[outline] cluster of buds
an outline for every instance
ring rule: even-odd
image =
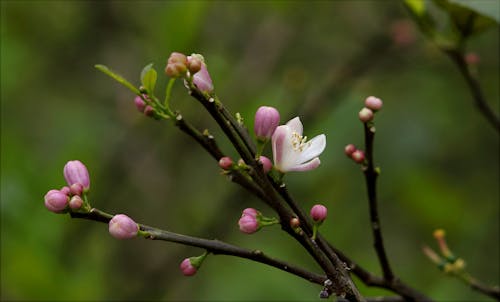
[[[134,102],[136,107],[138,111],[149,117],[154,117],[154,108],[146,103],[146,102],[143,100],[147,98],[147,95],[143,95],[143,97],[137,96],[135,97]]]
[[[344,150],[345,154],[355,162],[359,164],[360,164],[364,163],[365,159],[365,156],[364,151],[357,149],[355,145],[353,144],[349,144],[345,146]]]
[[[462,259],[455,256],[451,251],[448,246],[446,242],[445,235],[445,231],[441,229],[438,229],[434,231],[433,235],[437,242],[441,253],[441,256],[429,247],[424,245],[422,249],[424,253],[432,262],[436,264],[439,269],[448,274],[459,274],[463,272],[465,267],[465,261]]]
[[[313,226],[313,234],[312,239],[315,240],[316,238],[317,231],[319,227],[327,217],[327,208],[323,205],[319,204],[315,204],[311,209],[310,211],[310,215],[313,220],[314,225]]]
[[[183,78],[187,81],[191,81],[200,91],[207,93],[213,92],[214,88],[211,78],[208,72],[207,66],[202,55],[198,54],[193,54],[189,56],[177,52],[173,52],[168,59],[165,71],[166,75],[173,78]]]
[[[181,272],[186,276],[192,276],[196,274],[198,270],[201,266],[208,254],[206,251],[205,253],[199,256],[192,257],[188,258],[186,258],[181,262],[180,267]]]
[[[85,197],[83,196],[90,190],[90,180],[88,171],[84,164],[77,160],[69,161],[65,166],[63,171],[67,186],[62,187],[60,190],[54,189],[47,192],[44,198],[45,207],[50,211],[56,213],[65,213],[69,210],[73,210],[76,211],[81,209],[85,205],[85,209],[88,210],[88,204],[84,201]]]
[[[365,103],[365,107],[364,107],[359,111],[358,116],[360,120],[364,123],[367,123],[373,120],[375,113],[381,109],[383,104],[382,100],[373,96],[370,96],[366,98]]]
[[[253,208],[247,208],[242,211],[241,217],[238,222],[240,231],[247,234],[252,234],[256,232],[262,228],[262,227],[274,225],[279,223],[279,220],[275,218],[271,218],[263,216],[260,212]]]

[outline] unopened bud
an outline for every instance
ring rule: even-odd
[[[363,163],[365,159],[365,155],[363,151],[361,150],[356,150],[351,154],[351,158],[357,163]]]
[[[167,76],[175,78],[183,76],[186,72],[187,70],[187,66],[188,62],[187,58],[184,54],[176,52],[173,52],[170,56],[167,61],[167,65],[165,69],[165,72]]]
[[[254,127],[254,131],[256,135],[259,140],[265,141],[271,138],[274,132],[278,126],[280,121],[280,115],[277,109],[267,106],[260,106],[256,112],[255,117]]]
[[[65,187],[62,187],[60,191],[65,194],[69,196],[70,194],[70,188],[67,186],[63,186]]]
[[[226,156],[227,157],[222,157],[219,161],[219,167],[225,170],[229,170],[232,167],[233,163],[232,159],[231,158]]]
[[[75,183],[70,186],[70,193],[73,195],[81,195],[83,191],[83,187],[82,184],[78,183]]]
[[[81,197],[77,195],[76,195],[72,197],[69,202],[69,207],[74,210],[79,209],[82,207],[83,203],[83,201]]]
[[[260,227],[259,223],[256,217],[251,215],[244,215],[239,219],[238,223],[240,231],[247,234],[251,234],[257,232],[260,228]]]
[[[85,165],[81,162],[77,160],[67,162],[64,168],[64,176],[69,186],[74,185],[72,184],[78,183],[83,186],[83,191],[85,192],[89,190],[90,184],[89,174],[87,169]]]
[[[268,174],[267,173],[272,169],[272,163],[270,159],[264,156],[260,156],[259,159],[260,163],[262,163],[264,173]]]
[[[144,110],[144,114],[149,117],[153,117],[155,112],[154,108],[149,105],[147,105]]]
[[[257,216],[261,214],[259,211],[253,208],[247,208],[242,211],[242,217],[246,215],[248,215],[256,218]]]
[[[346,145],[344,150],[346,155],[349,157],[353,156],[352,155],[357,149],[354,144],[349,144],[347,145]]]
[[[293,217],[290,221],[290,226],[295,229],[296,227],[297,229],[300,225],[300,221],[297,217]]]
[[[196,74],[197,72],[201,70],[203,63],[201,59],[195,56],[189,56],[188,59],[188,69],[192,75]]]
[[[45,205],[45,206],[48,210],[53,212],[56,213],[62,212],[66,207],[68,203],[69,197],[64,193],[58,190],[49,190],[44,197]]]
[[[366,98],[365,103],[365,107],[373,111],[377,111],[381,109],[383,105],[383,104],[382,100],[378,98],[373,96],[370,96]]]
[[[368,108],[365,107],[364,106],[358,114],[359,119],[364,123],[371,121],[373,119],[374,115],[372,110]]]
[[[472,65],[477,65],[480,61],[480,56],[473,52],[470,52],[465,55],[465,60],[467,64]]]
[[[193,54],[187,58],[189,59],[187,60],[198,60],[201,62],[201,66],[200,70],[193,75],[193,82],[199,90],[203,92],[210,93],[214,90],[214,87],[204,59],[202,55],[198,54]]]
[[[192,276],[196,274],[197,270],[197,268],[193,266],[190,260],[190,258],[186,258],[181,262],[180,266],[181,272],[182,270],[183,275],[188,276]]]
[[[322,222],[326,219],[327,213],[327,208],[324,206],[320,204],[316,204],[311,208],[310,213],[311,218],[316,222]]]
[[[136,236],[139,230],[138,225],[129,217],[123,214],[118,214],[111,219],[109,223],[109,233],[114,237],[120,239],[127,239],[132,238]]]
[[[144,100],[139,96],[136,96],[134,100],[135,105],[138,111],[140,112],[144,112],[145,108],[146,108],[146,104]]]

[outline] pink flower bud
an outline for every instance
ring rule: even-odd
[[[137,224],[133,220],[127,216],[123,214],[118,214],[111,219],[109,223],[109,233],[114,237],[120,239],[127,239],[135,237],[137,235],[139,228]]]
[[[312,219],[316,222],[321,222],[325,220],[327,215],[327,208],[324,206],[320,204],[316,204],[311,208],[310,215]]]
[[[134,100],[135,105],[138,111],[140,112],[144,112],[145,108],[146,108],[146,104],[144,100],[139,96],[136,96]]]
[[[357,163],[363,163],[365,159],[365,155],[363,151],[361,150],[357,150],[352,153],[351,158]]]
[[[472,65],[477,65],[480,61],[480,56],[473,52],[470,52],[465,55],[465,60],[467,64]]]
[[[70,186],[70,193],[73,195],[81,195],[83,191],[83,187],[82,184],[78,183],[75,183]]]
[[[186,258],[181,262],[180,266],[181,272],[182,270],[183,275],[188,276],[192,276],[196,274],[197,270],[197,268],[191,264],[190,258]]]
[[[89,174],[87,169],[83,163],[77,160],[73,160],[75,161],[70,161],[65,165],[64,170],[64,176],[69,186],[74,185],[72,184],[78,183],[83,186],[83,191],[86,192],[89,190],[90,184]]]
[[[203,61],[197,56],[188,56],[188,69],[190,72],[190,73],[194,75],[195,74],[202,69]]]
[[[370,96],[366,98],[365,103],[365,107],[373,111],[377,111],[381,109],[383,104],[382,100],[378,98],[373,96]]]
[[[264,172],[265,173],[267,174],[272,168],[272,163],[270,159],[264,156],[260,156],[259,159],[259,160],[262,164]]]
[[[260,227],[257,218],[251,215],[244,215],[239,219],[239,223],[238,221],[240,231],[247,234],[251,234],[254,233],[259,230]]]
[[[186,56],[185,55],[181,53],[173,52],[170,56],[167,61],[167,65],[165,69],[165,72],[167,76],[172,77],[174,78],[183,76],[186,73],[188,61]]]
[[[347,145],[346,145],[344,150],[346,155],[349,157],[353,156],[352,155],[357,149],[354,144],[349,144]]]
[[[364,107],[365,108],[362,108],[358,115],[360,120],[364,123],[368,122],[372,120],[374,116],[373,111],[368,108]]]
[[[72,209],[77,210],[75,209],[80,209],[83,204],[83,201],[81,197],[77,195],[76,195],[72,197],[69,202],[69,207]]]
[[[153,107],[152,107],[149,105],[147,105],[144,110],[144,114],[147,116],[151,117],[154,116],[154,111]]]
[[[50,211],[57,213],[63,211],[66,207],[68,203],[69,197],[64,193],[58,190],[49,190],[44,197],[45,203],[46,208]]]
[[[219,167],[220,167],[225,170],[229,170],[232,167],[233,163],[232,159],[229,157],[222,157],[219,161]]]
[[[188,57],[188,61],[196,62],[196,63],[193,64],[197,64],[196,60],[201,61],[201,65],[199,71],[193,74],[193,82],[199,90],[203,92],[210,93],[214,90],[214,88],[210,75],[208,71],[207,66],[202,55],[198,54],[192,54],[192,55]]]
[[[260,213],[260,212],[253,208],[247,208],[242,211],[242,217],[246,215],[248,215],[256,218]]]
[[[70,188],[67,186],[63,186],[65,187],[62,187],[60,191],[65,194],[69,196],[70,194]]]
[[[255,117],[254,127],[254,131],[256,135],[259,140],[267,140],[271,138],[274,132],[278,126],[280,121],[280,115],[277,109],[267,106],[260,106],[256,112]]]
[[[412,45],[416,40],[416,31],[412,22],[403,18],[402,20],[397,20],[390,26],[392,39],[395,45],[399,47],[408,47]]]

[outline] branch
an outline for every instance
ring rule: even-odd
[[[444,52],[449,56],[459,69],[467,84],[475,102],[475,104],[481,113],[491,125],[500,133],[500,120],[495,114],[491,108],[488,104],[485,98],[480,85],[477,78],[470,70],[465,60],[462,52],[458,50],[454,49],[452,50],[445,50]]]
[[[386,253],[383,242],[380,220],[379,221],[378,213],[376,189],[376,180],[379,173],[374,167],[373,158],[373,145],[375,133],[375,127],[364,122],[365,142],[366,165],[363,168],[366,182],[370,211],[370,216],[373,239],[374,239],[374,245],[383,273],[384,279],[389,281],[394,279],[394,275],[391,269]]]
[[[242,127],[236,123],[232,117],[222,104],[216,97],[212,97],[200,91],[192,84],[190,87],[190,95],[199,101],[212,116],[229,139],[245,162],[252,167],[250,174],[252,178],[260,187],[265,195],[260,198],[276,211],[280,218],[282,229],[297,240],[310,254],[326,273],[328,278],[332,280],[337,294],[341,294],[354,301],[364,301],[364,299],[358,291],[344,267],[340,262],[331,261],[331,258],[323,250],[318,248],[316,243],[310,238],[309,234],[298,234],[290,227],[289,222],[294,215],[281,201],[279,195],[263,171],[261,164],[255,157],[255,147]]]
[[[212,240],[179,234],[167,231],[141,224],[138,224],[141,230],[147,232],[150,236],[145,239],[167,241],[205,249],[209,252],[215,255],[219,254],[233,256],[247,259],[269,265],[307,280],[313,283],[323,285],[326,277],[295,266],[288,263],[268,256],[259,250],[249,250],[217,240]],[[93,207],[88,213],[70,213],[72,218],[78,218],[107,223],[112,219],[113,215],[107,213]]]

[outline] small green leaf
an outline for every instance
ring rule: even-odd
[[[157,73],[154,68],[152,68],[153,64],[151,63],[144,67],[141,73],[141,82],[142,84],[149,94],[154,94],[154,90],[157,78]]]
[[[404,0],[408,8],[417,16],[422,16],[425,12],[425,2],[422,0]]]
[[[500,6],[498,1],[486,0],[449,0],[449,2],[469,9],[474,11],[479,14],[490,18],[494,20],[498,23],[500,23]]]
[[[93,67],[104,73],[114,79],[118,82],[126,87],[130,90],[136,95],[140,95],[140,91],[124,78],[110,69],[106,66],[104,65],[98,64]]]
[[[497,22],[494,16],[499,14],[492,6],[491,10],[486,15],[482,12],[487,10],[490,6],[479,6],[484,1],[472,1],[450,0],[432,0],[435,4],[447,12],[452,22],[458,31],[465,37],[481,32],[497,23]]]

